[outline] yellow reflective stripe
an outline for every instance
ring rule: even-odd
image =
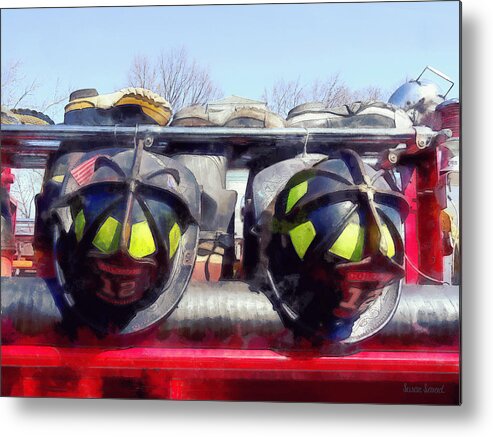
[[[296,203],[306,194],[308,187],[308,183],[309,182],[305,181],[295,186],[290,190],[288,195],[285,213],[289,213]]]
[[[351,221],[344,229],[329,250],[331,253],[348,260],[357,261],[361,260],[364,238],[364,230],[357,224]]]
[[[176,222],[171,229],[169,233],[169,254],[170,260],[174,255],[179,246],[180,238],[181,240],[181,232],[178,224]]]
[[[364,241],[364,228],[359,226],[359,230],[357,243],[350,260],[354,262],[361,261],[363,253]]]
[[[391,258],[395,256],[395,245],[393,239],[389,230],[386,224],[383,224],[381,228],[382,238],[385,240],[387,248],[387,257]]]
[[[99,229],[96,235],[93,240],[94,246],[104,253],[112,253],[117,249],[122,226],[117,220],[112,217],[108,217]]]
[[[93,108],[94,106],[95,105],[89,102],[85,101],[77,102],[76,100],[75,102],[67,104],[65,108],[65,113],[75,110],[77,110],[89,108]]]
[[[146,256],[150,255],[155,252],[156,248],[152,232],[149,226],[147,221],[143,221],[132,225],[131,232],[129,248],[129,253],[132,257],[137,258],[142,258]]]
[[[79,243],[82,238],[84,229],[86,222],[83,210],[80,210],[78,214],[76,216],[74,222],[75,233],[77,241]]]
[[[139,106],[145,114],[154,120],[160,125],[165,126],[168,122],[171,116],[171,112],[169,108],[162,107],[152,103],[145,98],[141,97],[131,96],[125,96],[117,102],[114,106],[131,105],[135,105]]]
[[[57,176],[53,176],[51,179],[56,182],[59,183],[63,182],[64,178],[64,175],[55,175]]]
[[[16,114],[16,117],[20,120],[22,124],[37,125],[49,125],[50,123],[40,118],[33,115],[21,114]]]
[[[303,223],[293,229],[289,231],[290,237],[296,252],[301,260],[303,259],[306,252],[316,235],[316,231],[311,221]]]

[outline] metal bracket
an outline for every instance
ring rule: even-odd
[[[387,170],[397,165],[404,156],[409,156],[418,154],[426,150],[434,147],[442,142],[441,139],[444,138],[444,140],[452,136],[452,131],[449,129],[443,129],[439,131],[434,131],[430,128],[426,126],[416,126],[412,128],[415,130],[415,139],[414,144],[399,143],[395,148],[390,148],[383,156],[383,161],[380,167]]]
[[[434,146],[439,143],[439,139],[443,138],[446,139],[451,138],[453,132],[449,129],[443,129],[439,131],[434,131],[427,127],[421,126],[414,127],[416,134],[416,145],[419,150],[423,150],[430,147]]]
[[[414,128],[416,132],[416,139],[415,144],[419,150],[423,150],[431,146],[436,134],[435,132],[426,127],[416,126]]]
[[[392,165],[396,165],[399,161],[401,155],[406,152],[407,148],[406,144],[401,143],[394,148],[389,149],[387,158],[390,164]]]

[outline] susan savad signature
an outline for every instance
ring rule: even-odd
[[[445,394],[445,385],[431,385],[427,384],[411,385],[404,383],[403,388],[403,393],[430,394]]]

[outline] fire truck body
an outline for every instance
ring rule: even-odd
[[[2,221],[2,276],[14,276],[2,279],[2,396],[139,397],[173,399],[211,399],[456,404],[460,402],[460,316],[459,300],[458,237],[451,238],[453,218],[443,212],[452,207],[451,180],[458,170],[446,155],[451,151],[457,153],[460,134],[459,101],[429,102],[420,95],[412,108],[417,121],[405,127],[360,127],[342,122],[340,114],[312,118],[323,110],[304,107],[293,113],[287,127],[275,127],[278,119],[272,118],[269,125],[243,127],[244,120],[220,126],[163,126],[2,125],[2,187],[6,192],[11,182],[10,168],[42,168],[63,144],[71,141],[108,142],[130,151],[139,141],[148,153],[171,156],[193,171],[202,191],[202,212],[214,210],[208,221],[201,218],[199,244],[192,280],[177,307],[167,319],[128,336],[102,335],[89,328],[79,330],[76,339],[63,332],[64,315],[54,298],[57,280],[38,267],[24,224],[10,215],[13,238],[8,245]],[[393,174],[410,207],[404,223],[405,284],[379,295],[354,324],[352,336],[343,341],[317,343],[297,337],[272,299],[255,286],[255,268],[259,261],[259,242],[254,230],[262,211],[273,203],[290,177],[320,161],[320,156],[338,156],[345,149],[353,150],[365,164]],[[227,171],[243,168],[249,173],[243,197],[226,184]],[[456,268],[450,275],[453,285],[444,285],[444,260],[453,254]],[[223,251],[208,248],[211,233],[224,235]],[[238,235],[239,211],[242,216],[243,235]],[[217,103],[218,113],[229,102]],[[30,275],[37,270],[38,278],[19,278]],[[290,166],[274,168],[277,164],[291,162]],[[416,94],[415,83],[406,84]]]

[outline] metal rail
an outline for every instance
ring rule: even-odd
[[[31,236],[31,238],[34,234],[35,220],[33,219],[24,219],[16,218],[15,225],[15,233],[16,237],[19,236]]]
[[[118,143],[119,147],[133,147],[133,138],[151,137],[154,141],[149,149],[162,153],[164,145],[172,144],[174,148],[189,147],[206,147],[212,144],[224,146],[256,148],[269,147],[294,147],[299,154],[304,144],[308,144],[309,150],[320,152],[342,147],[354,147],[362,155],[374,155],[385,150],[401,145],[411,146],[417,142],[417,136],[425,134],[431,138],[439,134],[428,128],[420,128],[419,134],[416,128],[399,129],[395,128],[278,128],[269,129],[259,128],[221,128],[163,127],[148,125],[142,125],[134,127],[112,126],[73,126],[63,125],[43,126],[21,125],[1,125],[1,137],[3,162],[8,162],[9,166],[23,168],[32,168],[43,167],[48,156],[57,150],[63,141],[96,142],[107,141],[113,143]]]
[[[160,327],[156,336],[156,347],[226,347],[233,337],[244,338],[241,348],[248,348],[253,338],[263,338],[263,347],[278,349],[292,349],[295,345],[291,336],[286,331],[268,299],[262,294],[251,292],[247,283],[239,281],[224,281],[217,283],[190,283],[178,307]],[[404,285],[397,310],[389,324],[376,336],[364,342],[364,349],[387,349],[393,347],[397,350],[406,349],[426,350],[439,347],[443,350],[457,350],[460,326],[459,309],[459,286],[412,286]],[[61,316],[50,293],[47,283],[41,278],[1,278],[2,298],[1,302],[2,324],[15,327],[17,337],[37,336],[36,344],[43,344],[43,338],[39,337],[54,332],[56,326],[61,320]],[[338,353],[352,352],[359,345],[349,345]],[[53,343],[53,338],[49,337],[47,341]]]
[[[390,128],[386,129],[360,128],[226,128],[161,127],[150,125],[142,125],[135,127],[111,126],[79,126],[61,125],[43,126],[21,125],[1,125],[2,141],[51,140],[65,141],[70,140],[100,140],[105,138],[119,140],[132,139],[136,136],[149,136],[161,141],[208,143],[212,141],[223,141],[235,143],[239,140],[245,141],[262,142],[275,140],[292,141],[298,142],[305,139],[308,134],[310,142],[365,144],[369,142],[382,143],[389,145],[400,143],[409,143],[415,141],[416,131],[412,128],[404,129]]]

